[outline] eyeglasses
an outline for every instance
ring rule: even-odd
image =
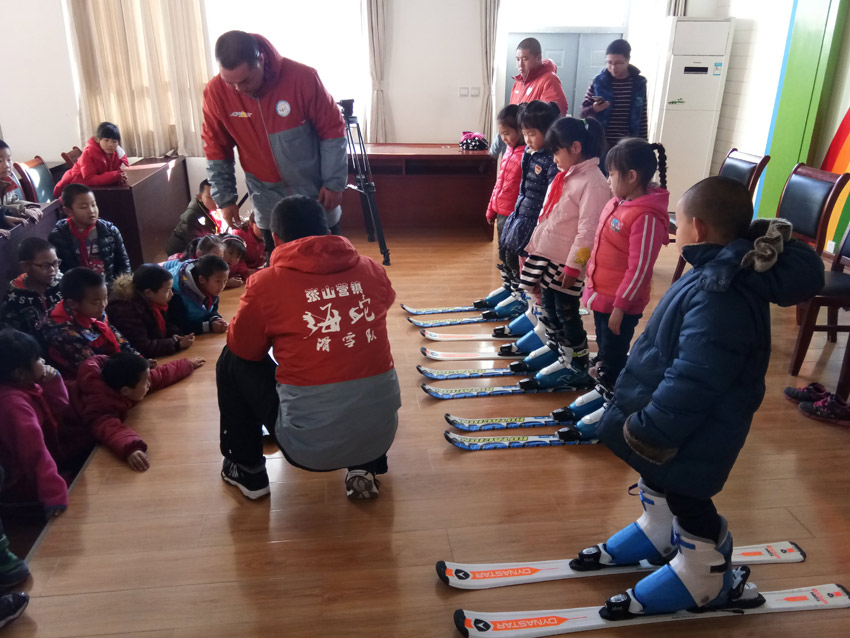
[[[62,262],[60,258],[54,261],[41,264],[33,262],[30,262],[32,266],[36,267],[43,270],[54,270],[54,269],[58,270]]]

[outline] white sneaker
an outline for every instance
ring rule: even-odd
[[[354,499],[368,499],[375,498],[379,495],[378,482],[376,478],[372,473],[365,470],[357,469],[348,471],[346,475],[345,482],[346,492],[348,497]]]

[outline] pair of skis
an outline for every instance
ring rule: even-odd
[[[477,637],[531,638],[607,628],[704,618],[850,607],[850,592],[840,584],[830,584],[761,593],[764,603],[757,607],[736,606],[735,601],[720,609],[696,611],[684,611],[613,621],[603,619],[599,613],[599,606],[579,608],[512,612],[481,612],[459,609],[454,614],[455,625],[462,635]],[[599,571],[576,571],[570,568],[568,559],[519,563],[473,564],[438,562],[436,566],[439,578],[449,586],[462,589],[479,589],[609,574],[650,572],[658,567],[645,562],[630,566],[609,567]],[[803,550],[793,542],[783,541],[775,543],[738,547],[733,552],[732,561],[734,565],[802,562],[805,558]],[[746,585],[752,591],[756,589],[753,585]]]
[[[462,435],[446,430],[443,437],[452,445],[466,451],[478,451],[536,447],[557,447],[566,445],[595,444],[596,440],[562,441],[557,434],[530,435],[493,435],[484,437]],[[546,427],[562,427],[568,424],[557,421],[549,416],[503,417],[472,419],[446,414],[445,418],[448,424],[462,431],[475,432],[511,429]]]

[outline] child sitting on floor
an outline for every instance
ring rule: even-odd
[[[72,412],[71,419],[88,430],[97,442],[104,445],[136,471],[146,471],[149,467],[147,445],[135,431],[124,423],[129,410],[144,398],[148,393],[171,385],[191,375],[193,371],[205,364],[204,358],[179,359],[150,368],[148,360],[137,354],[122,352],[108,356],[98,355],[87,360],[80,367],[77,378],[78,382],[72,386],[70,397]]]
[[[195,239],[208,235],[219,233],[219,228],[211,213],[217,208],[211,196],[211,189],[209,181],[205,179],[200,183],[199,192],[192,200],[186,210],[182,213],[174,230],[166,245],[167,254],[177,253],[184,250],[189,243]]]
[[[11,282],[0,304],[0,323],[32,335],[36,336],[49,311],[61,300],[59,262],[53,246],[45,240],[37,237],[28,237],[21,242],[18,249],[19,263],[22,273]]]
[[[111,321],[142,355],[149,358],[172,355],[180,350],[188,348],[194,341],[194,334],[181,335],[175,326],[168,321],[168,304],[173,295],[173,276],[167,269],[155,264],[143,264],[131,275],[123,275],[116,280],[107,307],[107,313]]]
[[[248,227],[233,230],[233,234],[243,240],[246,246],[246,252],[244,260],[248,268],[254,271],[265,266],[267,259],[267,254],[263,238],[262,230],[256,224],[254,213],[252,212],[249,218]]]
[[[230,268],[230,274],[226,288],[232,288],[242,286],[252,273],[245,261],[245,257],[247,250],[245,241],[239,237],[232,235],[224,235],[222,239],[224,246],[224,253],[223,258]]]
[[[97,354],[111,354],[121,351],[137,353],[119,331],[111,325],[104,311],[107,305],[107,289],[102,275],[88,268],[78,267],[66,272],[60,285],[63,300],[54,307],[43,326],[41,331],[44,342],[48,344],[48,356],[67,379],[74,379],[78,368],[87,359]]]
[[[172,266],[168,269],[174,277],[173,287],[174,295],[169,304],[169,316],[183,333],[203,334],[208,332],[223,333],[227,330],[227,324],[218,312],[219,294],[226,288],[230,268],[222,258],[211,255],[206,255],[197,260],[182,262],[168,262]]]
[[[129,165],[126,154],[120,145],[120,132],[117,126],[109,122],[102,122],[98,127],[94,136],[89,139],[83,152],[79,158],[56,185],[54,189],[54,197],[58,198],[66,186],[73,183],[83,184],[94,187],[122,184],[127,180],[122,167]]]
[[[41,348],[32,336],[14,329],[0,330],[0,403],[3,407],[3,426],[0,430],[0,465],[6,470],[2,492],[3,500],[17,502],[41,502],[48,518],[62,513],[68,505],[68,491],[66,482],[61,476],[48,446],[57,449],[59,422],[68,405],[68,394],[60,374],[41,359]]]
[[[171,262],[182,262],[197,259],[208,254],[223,257],[224,253],[224,246],[220,237],[216,235],[207,235],[205,236],[196,238],[187,244],[183,252],[170,255],[167,258],[161,265],[168,269]]]
[[[120,231],[111,223],[99,218],[99,212],[94,194],[88,186],[74,183],[67,186],[62,192],[62,202],[67,218],[58,221],[47,239],[55,246],[57,254],[61,261],[62,273],[79,266],[87,267],[103,275],[109,287],[119,275],[131,272],[130,263]]]

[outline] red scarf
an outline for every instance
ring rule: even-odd
[[[87,317],[75,311],[72,315],[67,312],[64,301],[56,305],[50,314],[51,319],[58,323],[65,323],[71,321],[75,322],[84,328],[90,330],[93,326],[99,331],[100,336],[90,343],[90,347],[94,350],[102,347],[106,348],[104,354],[118,353],[121,349],[120,345],[114,333],[107,322]]]
[[[80,231],[75,224],[70,215],[67,219],[69,229],[73,236],[78,240],[81,264],[79,265],[86,267],[91,268],[91,262],[89,258],[89,253],[87,245],[87,241],[96,224],[96,222],[84,230]]]
[[[54,433],[58,430],[58,423],[53,413],[44,397],[43,388],[38,384],[31,384],[33,385],[21,389],[33,399],[35,403],[37,403],[43,412],[45,421],[51,428]]]
[[[152,302],[150,302],[155,321],[162,337],[167,337],[166,330],[166,321],[165,314],[168,309],[168,304],[159,304]]]
[[[559,171],[558,173],[552,182],[541,213],[539,217],[539,220],[547,219],[562,196],[563,188],[566,175],[566,171]]]

